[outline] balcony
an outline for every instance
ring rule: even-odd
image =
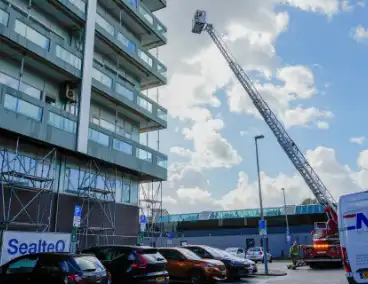
[[[45,12],[45,14],[50,16],[65,27],[72,28],[76,26],[81,26],[86,19],[86,8],[87,6],[84,0],[47,0],[49,1],[41,0],[32,0],[32,6],[36,6],[41,11]]]
[[[154,12],[167,7],[167,1],[165,0],[141,0],[141,4],[142,3],[152,12]]]
[[[9,7],[0,2],[0,38],[4,39],[0,47],[0,53],[5,56],[19,60],[26,54],[26,61],[28,65],[37,66],[37,70],[55,78],[75,79],[81,77],[82,60],[83,56],[82,53],[66,43],[62,38],[37,22],[29,18],[19,10],[13,7]]]
[[[88,152],[89,155],[102,160],[119,165],[133,171],[137,171],[142,174],[141,181],[152,181],[152,179],[156,181],[165,180],[167,179],[167,156],[127,138],[114,133],[94,124],[90,123],[89,133]]]
[[[101,1],[100,4],[113,16],[117,19],[122,19],[123,24],[130,30],[139,38],[141,43],[144,48],[149,49],[161,46],[166,44],[167,42],[166,34],[167,30],[166,28],[151,11],[142,4],[138,5],[138,0],[115,0],[111,1]]]
[[[29,88],[21,88],[24,92],[15,89],[4,84],[0,84],[0,96],[1,100],[0,109],[0,128],[39,140],[70,150],[75,150],[76,141],[77,117],[69,113],[54,107],[36,98],[30,96],[29,92]]]
[[[117,104],[129,110],[126,115],[129,118],[140,123],[140,133],[167,128],[167,110],[158,104],[142,94],[137,90],[130,86],[118,76],[110,71],[103,68],[95,62],[92,72],[92,87],[102,95],[94,98],[103,105],[107,104],[106,97],[110,100],[113,107],[116,108]]]
[[[124,66],[124,69],[130,74],[138,78],[141,83],[141,88],[146,89],[160,86],[167,83],[166,72],[166,67],[156,58],[140,47],[138,43],[132,40],[129,36],[118,24],[109,22],[98,14],[96,22],[96,29],[97,35],[95,43],[95,51],[101,54],[112,62],[117,62],[117,58],[119,66]]]

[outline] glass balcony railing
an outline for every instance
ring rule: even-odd
[[[77,123],[74,121],[62,116],[50,111],[49,114],[49,119],[48,124],[54,127],[65,131],[74,134],[76,134],[77,127]]]
[[[76,6],[81,12],[85,13],[86,11],[86,3],[84,1],[80,0],[68,0],[68,1]]]
[[[141,96],[137,96],[137,104],[141,107],[145,109],[151,113],[152,113],[152,103],[151,103],[145,99]]]

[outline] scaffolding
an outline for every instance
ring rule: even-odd
[[[80,225],[77,229],[78,241],[78,247],[83,248],[88,247],[90,243],[97,245],[110,243],[115,233],[115,219],[116,199],[115,195],[118,184],[117,176],[116,172],[110,176],[107,171],[101,171],[95,159],[90,159],[84,167],[79,166],[78,169],[68,169],[66,174],[67,178],[67,191],[72,192],[78,197],[78,202],[82,209],[82,215]]]
[[[20,139],[18,135],[16,143],[15,151],[5,147],[0,150],[0,163],[1,169],[0,174],[1,196],[1,210],[2,217],[0,227],[3,230],[29,230],[41,232],[46,232],[50,230],[52,219],[53,189],[53,185],[55,169],[54,164],[56,160],[56,149],[52,149],[41,157],[28,156],[20,153]]]

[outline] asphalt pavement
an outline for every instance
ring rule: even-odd
[[[283,271],[287,272],[287,276],[275,276],[271,277],[265,276],[259,276],[246,278],[237,284],[241,284],[246,283],[253,284],[306,284],[304,283],[313,284],[346,284],[348,283],[345,277],[344,269],[311,269],[308,267],[302,267],[295,270],[288,270],[287,267],[288,262],[279,262],[275,261],[269,265],[269,269],[276,271]],[[259,270],[263,270],[264,265],[260,263],[258,265]]]

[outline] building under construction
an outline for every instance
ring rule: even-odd
[[[167,156],[159,152],[159,147],[152,149],[141,137],[146,133],[166,129],[167,110],[158,104],[158,96],[152,99],[142,93],[149,89],[166,85],[166,68],[158,57],[158,48],[166,43],[166,28],[153,13],[166,7],[166,0],[49,0],[0,0],[0,189],[1,193],[0,210],[1,230],[52,232],[72,232],[74,207],[78,205],[82,207],[81,223],[77,232],[79,248],[95,244],[117,243],[124,244],[136,243],[139,226],[139,190],[142,183],[161,187],[161,182],[167,178]],[[152,203],[161,203],[152,199]]]

